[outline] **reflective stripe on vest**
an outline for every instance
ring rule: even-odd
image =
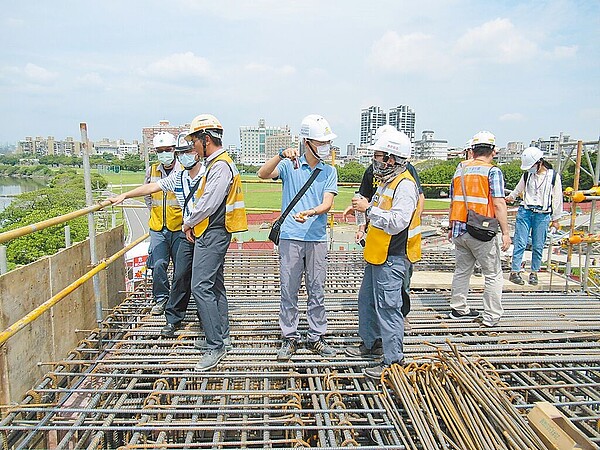
[[[152,196],[152,206],[150,211],[149,228],[154,231],[161,231],[165,225],[169,231],[180,231],[182,227],[182,210],[173,192],[165,192],[160,190],[150,195]],[[163,178],[162,174],[158,168],[159,164],[154,164],[151,166],[150,183],[156,182]]]
[[[367,233],[364,254],[364,258],[368,263],[376,265],[381,265],[387,260],[389,247],[393,236],[378,228],[369,225]],[[407,232],[407,238],[405,252],[409,260],[414,263],[421,259],[421,221],[420,216],[415,208],[409,225],[408,230],[403,230],[400,234]],[[384,187],[380,185],[378,192],[379,195],[374,198],[373,205],[385,210],[391,210],[395,191],[400,182],[407,179],[413,182],[416,188],[416,182],[408,170],[405,170],[390,183]]]
[[[231,233],[244,231],[248,230],[243,192],[240,174],[227,152],[223,152],[212,161],[210,162],[204,175],[200,186],[195,194],[196,199],[200,198],[204,191],[208,174],[214,163],[218,161],[225,161],[228,165],[233,175],[233,179],[227,196],[225,208],[225,227],[227,231]],[[202,235],[209,226],[210,217],[208,217],[193,227],[194,236],[198,237]]]
[[[463,193],[461,180],[462,168],[464,166],[464,176],[465,188],[467,192],[466,198],[470,209],[482,215],[489,217],[495,217],[489,182],[489,173],[493,165],[476,160],[469,160],[459,164],[453,177],[453,192],[450,216],[449,220],[454,221],[467,222],[467,210],[465,204],[465,197]]]

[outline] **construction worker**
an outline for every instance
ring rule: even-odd
[[[301,339],[298,330],[299,317],[298,294],[303,274],[308,295],[307,314],[309,328],[306,338],[306,348],[315,353],[325,357],[335,356],[336,352],[324,339],[327,328],[324,287],[326,276],[327,235],[326,237],[327,213],[333,205],[334,197],[337,193],[337,170],[322,161],[330,155],[332,140],[336,138],[325,118],[319,115],[312,114],[305,117],[302,121],[299,135],[301,139],[300,148],[283,149],[260,168],[257,174],[262,179],[281,179],[283,184],[282,201],[282,209],[286,208],[315,171],[319,171],[316,177],[303,196],[300,198],[282,224],[279,245],[281,296],[279,319],[283,340],[277,355],[277,360],[288,360],[296,352]]]
[[[181,208],[172,192],[159,191],[145,197],[145,202],[150,210],[149,228],[150,240],[147,265],[152,271],[154,305],[151,310],[151,315],[162,315],[169,297],[170,283],[167,271],[171,260],[175,265],[175,256],[180,243],[182,220],[182,213]],[[169,132],[160,132],[153,137],[153,145],[159,161],[153,164],[147,169],[144,183],[147,184],[165,178],[174,170],[181,170],[175,160],[174,150],[177,139]]]
[[[200,184],[205,173],[205,167],[201,164],[199,155],[185,139],[188,133],[180,133],[177,139],[175,150],[176,157],[183,170],[171,173],[168,177],[142,185],[119,196],[108,198],[114,204],[119,204],[127,198],[131,198],[163,192],[173,194],[181,208],[184,218],[190,215],[193,200],[192,195]],[[187,240],[182,230],[183,223],[179,229],[180,241],[175,259],[173,280],[169,295],[169,299],[165,306],[166,325],[162,328],[160,334],[164,337],[174,337],[177,330],[181,329],[191,293],[191,274],[194,245]]]
[[[504,252],[509,248],[511,241],[508,228],[506,203],[504,196],[504,179],[501,170],[491,164],[495,153],[495,136],[487,131],[481,131],[474,136],[471,142],[473,158],[459,164],[453,178],[450,190],[450,228],[447,236],[454,243],[456,262],[452,285],[450,320],[469,321],[479,318],[480,313],[468,306],[467,299],[470,278],[476,261],[480,264],[485,281],[483,296],[483,325],[489,327],[497,325],[503,313],[501,298],[502,294],[503,277],[500,256],[500,246]],[[479,240],[467,232],[467,203],[469,209],[483,216],[497,219],[502,233],[502,242],[501,247],[496,237],[488,241]]]
[[[529,284],[538,285],[538,275],[541,265],[543,248],[546,240],[549,224],[557,230],[559,226],[559,220],[563,212],[563,205],[562,182],[559,174],[552,169],[552,165],[544,160],[542,151],[536,147],[527,147],[521,156],[521,170],[525,171],[514,190],[506,198],[506,202],[513,203],[517,197],[522,196],[522,200],[517,212],[513,242],[514,246],[511,271],[509,281],[521,285],[526,284],[520,274],[522,259],[530,233],[532,240],[532,251],[531,272],[529,276]]]
[[[377,366],[364,369],[365,375],[379,379],[385,369],[393,364],[404,365],[403,340],[404,336],[403,297],[401,288],[411,263],[417,262],[421,256],[420,216],[418,211],[419,195],[416,181],[407,169],[407,163],[411,153],[410,139],[402,132],[390,131],[383,134],[370,148],[374,151],[373,160],[374,177],[378,180],[377,190],[370,202],[365,198],[352,198],[353,210],[365,212],[369,221],[364,252],[366,266],[358,298],[359,324],[359,335],[363,342],[357,347],[346,349],[347,355],[377,359],[383,353],[383,359]]]
[[[364,172],[358,193],[370,201],[375,193],[378,185],[378,181],[373,174],[373,166],[371,163]],[[410,325],[406,317],[410,311],[410,283],[413,271],[413,266],[411,262],[404,280],[402,288],[403,300],[402,312],[404,319],[405,331],[409,333]],[[419,201],[417,209],[419,215],[421,216],[423,211],[425,198],[418,174],[414,166],[408,161],[406,167],[416,182],[419,194]],[[393,125],[383,125],[377,129],[374,138],[375,142],[387,132],[399,132]],[[357,243],[364,239],[366,234],[366,225],[360,225],[357,230],[355,237]],[[350,205],[344,212],[344,217],[355,213]]]
[[[215,367],[227,353],[227,345],[226,340],[229,336],[228,306],[224,281],[224,259],[231,240],[231,233],[248,230],[240,175],[231,158],[222,147],[223,127],[215,116],[208,114],[201,114],[193,119],[186,139],[192,143],[193,148],[204,162],[207,171],[194,195],[194,202],[190,215],[184,217],[183,228],[187,240],[194,243],[194,250],[192,274],[192,293],[204,328],[206,339],[206,350],[195,367],[195,371],[204,371]]]

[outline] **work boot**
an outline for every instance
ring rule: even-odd
[[[511,272],[509,277],[509,281],[515,284],[520,285],[524,285],[525,283],[525,281],[521,278],[520,273],[516,272]]]
[[[376,366],[364,369],[363,372],[365,376],[378,380],[380,380],[382,375],[385,370],[391,367],[391,365],[387,365],[383,363],[381,363]],[[404,358],[400,361],[395,362],[391,364],[397,364],[404,367]]]
[[[197,349],[202,350],[206,350],[207,348],[207,343],[205,338],[200,338],[194,342],[194,347]],[[226,350],[228,351],[232,350],[232,342],[230,337],[222,339]]]
[[[284,338],[280,349],[277,354],[277,360],[281,361],[285,361],[290,359],[292,355],[296,353],[297,347],[297,341],[294,339],[290,339]]]
[[[312,352],[321,356],[326,357],[332,357],[336,355],[336,350],[328,344],[326,342],[322,336],[320,339],[316,341],[306,343],[306,348]]]
[[[532,285],[538,285],[538,277],[537,273],[533,272],[531,272],[529,276],[529,284]]]
[[[472,309],[465,313],[460,312],[454,309],[452,309],[449,315],[449,318],[453,320],[460,321],[468,321],[473,320],[479,317],[480,313],[476,310]]]
[[[179,323],[174,324],[168,323],[161,329],[160,336],[170,338],[175,336],[175,332],[181,329],[183,324]]]
[[[227,353],[224,347],[223,348],[210,350],[205,353],[201,358],[194,368],[195,371],[205,371],[210,369],[216,366]]]
[[[345,354],[352,357],[375,359],[381,358],[383,354],[381,339],[377,339],[374,344],[372,348],[368,348],[364,343],[364,342],[357,346],[347,347],[345,350]]]
[[[167,301],[166,299],[164,300],[157,301],[150,311],[150,314],[154,316],[159,316],[163,314],[164,314],[165,308],[165,306]]]

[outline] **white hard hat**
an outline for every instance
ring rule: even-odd
[[[531,147],[526,148],[523,152],[521,156],[521,170],[528,170],[538,161],[543,158],[543,152],[539,148],[531,146]]]
[[[190,125],[189,133],[187,134],[186,139],[190,140],[193,133],[204,130],[208,134],[215,138],[222,139],[223,133],[223,128],[219,120],[214,116],[210,114],[200,114],[193,119]]]
[[[495,137],[491,132],[487,131],[481,131],[476,133],[471,140],[471,147],[475,147],[475,146],[483,144],[494,147],[496,143]]]
[[[326,142],[334,139],[338,136],[333,133],[327,120],[321,116],[316,114],[312,114],[305,117],[302,121],[299,136],[302,138],[314,140],[321,142]]]
[[[394,126],[387,124],[389,125],[384,125],[378,128],[377,129],[374,136],[374,140],[376,141],[380,138],[381,138],[383,134],[392,131],[392,132],[396,132],[398,131]]]
[[[394,132],[386,132],[372,145],[367,148],[376,151],[380,151],[394,155],[405,159],[409,159],[411,154],[411,144],[410,140],[406,134],[397,130]]]
[[[192,144],[188,141],[187,142],[186,138],[188,134],[187,132],[181,132],[177,137],[177,139],[175,147],[175,152],[184,152],[191,149],[192,148]]]
[[[176,145],[176,140],[174,135],[168,132],[163,131],[155,135],[153,139],[153,148],[168,147],[172,147]]]

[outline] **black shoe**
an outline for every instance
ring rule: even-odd
[[[328,344],[326,342],[322,336],[319,340],[312,342],[306,342],[306,348],[312,352],[321,356],[326,357],[331,357],[336,355],[336,350]]]
[[[475,266],[473,271],[473,275],[477,277],[482,277],[482,268],[478,266]]]
[[[158,316],[163,315],[165,310],[166,300],[164,301],[158,301],[152,308],[150,312],[151,315]]]
[[[529,284],[532,285],[538,285],[538,278],[537,273],[533,272],[531,272],[529,278]]]
[[[450,315],[449,313],[449,318],[453,320],[462,321],[468,321],[473,320],[479,317],[480,313],[476,310],[472,309],[468,312],[466,313],[462,313],[454,309],[452,309]]]
[[[294,339],[289,339],[285,338],[282,343],[281,347],[277,354],[277,360],[284,361],[290,359],[292,355],[296,353],[297,347],[297,341]]]
[[[175,332],[181,329],[183,324],[179,323],[175,324],[167,323],[161,330],[160,334],[162,337],[166,337],[170,338],[175,336]]]
[[[373,359],[377,359],[382,357],[383,353],[382,347],[382,343],[380,339],[375,341],[375,342],[372,348],[368,348],[363,342],[359,346],[347,347],[345,350],[345,354],[349,356],[354,357]]]
[[[520,273],[516,272],[511,272],[509,277],[509,281],[515,284],[520,285],[524,285],[525,283],[525,281],[521,278]]]
[[[367,368],[363,370],[364,375],[370,378],[380,380],[382,375],[387,368],[391,367],[382,363],[373,367]],[[404,359],[400,361],[391,364],[397,364],[404,367]]]

